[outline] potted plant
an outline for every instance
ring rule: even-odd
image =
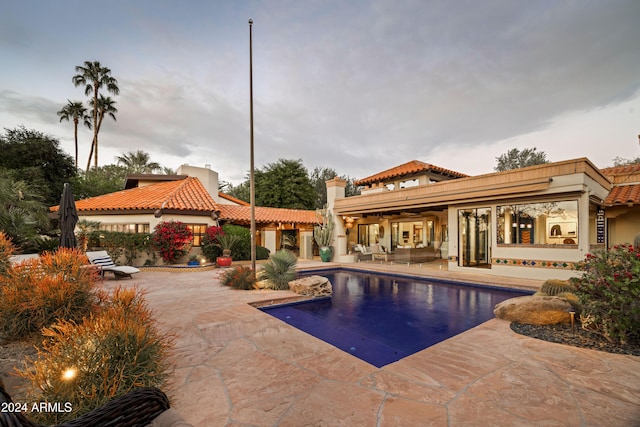
[[[187,265],[192,266],[198,266],[200,263],[197,256],[198,255],[192,254],[189,258]]]
[[[332,249],[331,245],[333,237],[334,222],[330,210],[325,208],[318,211],[318,225],[314,226],[314,238],[319,247],[319,251],[322,262],[330,262],[332,255]]]
[[[232,247],[240,240],[239,236],[230,234],[218,234],[216,237],[216,241],[215,245],[221,249],[222,249],[222,255],[216,258],[216,262],[219,267],[226,267],[230,266],[232,262],[231,251]]]

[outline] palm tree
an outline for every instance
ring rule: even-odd
[[[153,173],[153,171],[163,169],[158,162],[150,162],[150,157],[148,153],[140,150],[134,152],[123,153],[122,156],[116,156],[117,164],[125,167],[129,173]]]
[[[101,94],[98,101],[98,112],[97,131],[99,132],[105,115],[110,116],[115,122],[116,120],[115,114],[119,110],[113,105],[117,103],[111,97],[105,97]],[[87,171],[89,170],[92,156],[94,152],[94,146],[96,151],[96,159],[97,157],[97,145],[94,138],[90,151],[87,167]],[[93,117],[94,113],[92,108],[91,113]]]
[[[78,166],[78,125],[80,120],[82,120],[84,125],[90,129],[92,127],[89,114],[87,112],[87,108],[79,101],[73,101],[68,100],[68,104],[63,107],[57,114],[60,118],[60,123],[64,120],[68,121],[73,120],[74,126],[75,154],[75,167],[77,172]]]
[[[100,88],[105,87],[107,91],[116,95],[120,94],[117,80],[111,76],[111,70],[101,65],[99,61],[85,61],[83,66],[76,66],[75,69],[78,74],[72,77],[72,81],[76,87],[81,85],[85,85],[85,95],[88,96],[93,93],[92,105],[93,107],[92,112],[94,136],[92,143],[92,147],[95,151],[94,166],[98,168],[98,135],[99,129],[98,125],[99,99]]]

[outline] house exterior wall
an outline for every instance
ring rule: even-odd
[[[626,207],[613,207],[605,209],[605,215],[607,227],[607,243],[609,247],[619,244],[628,243],[633,243],[636,236],[640,235],[640,206]]]
[[[503,276],[544,279],[551,278],[565,279],[578,274],[573,269],[575,263],[583,260],[594,244],[595,222],[595,212],[607,196],[612,185],[593,164],[586,159],[576,159],[523,169],[459,179],[385,192],[369,194],[333,201],[337,215],[355,215],[360,217],[356,224],[378,223],[391,231],[391,224],[402,212],[419,213],[418,217],[412,217],[411,221],[426,221],[430,214],[441,225],[445,225],[449,241],[444,243],[442,228],[436,226],[436,238],[443,242],[443,256],[448,259],[448,268],[453,271],[478,272]],[[556,201],[575,201],[578,218],[574,221],[577,238],[576,244],[561,242],[556,244],[545,228],[542,232],[546,239],[541,244],[499,244],[497,234],[498,207],[513,204],[543,204]],[[490,214],[489,229],[486,235],[488,247],[487,261],[472,267],[461,265],[460,233],[458,216],[461,209],[472,209],[486,208]],[[381,239],[381,243],[390,246],[390,231]],[[432,214],[430,208],[444,209],[445,213],[441,215]],[[616,222],[609,232],[615,234],[620,227]],[[623,233],[628,234],[634,226],[625,226]],[[624,224],[632,223],[635,217],[625,218]],[[349,236],[349,243],[355,242],[356,236]]]

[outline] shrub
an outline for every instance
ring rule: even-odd
[[[15,252],[15,248],[12,243],[11,238],[2,231],[0,231],[0,275],[4,274],[11,265],[10,258]]]
[[[192,233],[186,224],[178,221],[167,221],[157,224],[154,230],[153,241],[156,248],[160,253],[165,262],[174,263],[181,257],[187,254],[191,247],[191,243]]]
[[[540,291],[542,294],[550,296],[557,296],[563,293],[570,293],[574,291],[575,287],[568,281],[561,280],[555,279],[547,279],[542,285]]]
[[[288,283],[296,278],[296,272],[295,268],[297,263],[297,256],[292,252],[286,249],[275,252],[271,257],[269,261],[263,265],[262,278],[267,280],[271,284],[272,288],[281,290],[288,289]]]
[[[251,259],[251,241],[250,230],[244,227],[235,225],[225,225],[221,227],[216,226],[208,227],[203,238],[202,245],[202,252],[209,261],[214,262],[216,258],[222,255],[222,249],[216,245],[217,242],[216,235],[221,234],[229,234],[239,236],[239,240],[234,244],[232,253],[233,259],[239,261]],[[256,260],[269,259],[269,249],[256,245]]]
[[[86,268],[87,258],[77,250],[62,248],[54,253],[46,252],[38,259],[28,260],[9,269],[4,276],[0,276],[0,334],[11,340],[21,339],[61,319],[78,321],[89,314],[99,301],[101,295],[94,289],[98,274],[94,270]]]
[[[578,264],[577,270],[584,272],[581,277],[572,279],[576,288],[575,292],[579,299],[582,306],[581,318],[583,327],[603,334],[607,339],[621,343],[632,342],[640,342],[640,248],[629,245],[617,245],[609,250],[598,250],[591,254],[587,254],[584,261]]]
[[[34,401],[67,402],[71,404],[72,411],[35,414],[39,423],[61,423],[80,416],[116,397],[121,396],[136,388],[148,386],[163,387],[168,377],[170,351],[173,344],[173,337],[159,332],[144,299],[144,293],[135,289],[122,289],[118,288],[101,309],[80,323],[62,320],[42,331],[45,339],[35,361],[28,359],[25,368],[17,373],[32,382],[34,392],[31,397]]]
[[[244,290],[249,290],[253,289],[256,282],[252,269],[248,267],[242,266],[238,266],[227,270],[224,275],[222,279],[222,285],[229,286],[235,289]]]

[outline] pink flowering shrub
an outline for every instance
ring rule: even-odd
[[[582,308],[581,319],[583,327],[603,334],[608,340],[622,343],[640,342],[640,247],[624,244],[615,246],[608,250],[598,250],[586,255],[585,260],[578,264],[577,269],[583,272],[582,276],[573,280]]]
[[[180,258],[188,253],[191,248],[192,233],[186,224],[178,221],[167,221],[159,223],[155,228],[153,235],[153,242],[156,249],[161,255],[164,262],[175,263]]]

